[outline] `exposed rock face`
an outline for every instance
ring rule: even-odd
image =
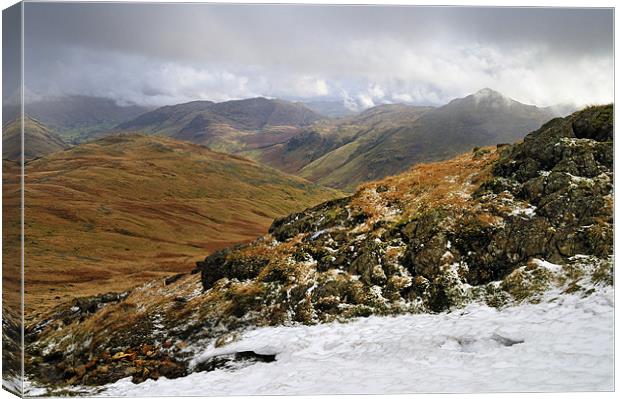
[[[546,244],[539,249],[539,255],[556,260],[578,254],[588,254],[603,256],[612,254],[613,230],[612,210],[613,206],[613,108],[609,106],[587,109],[565,120],[555,119],[546,124],[535,134],[528,135],[521,145],[508,148],[494,168],[494,173],[498,178],[512,180],[509,190],[515,197],[527,201],[536,207],[536,222],[550,226]],[[541,230],[539,238],[545,237]]]
[[[53,316],[29,328],[29,370],[34,379],[56,382],[91,384],[131,376],[137,381],[164,375],[172,378],[194,370],[187,364],[188,344],[202,342],[224,343],[234,339],[239,330],[267,325],[310,324],[370,315],[410,312],[439,312],[477,299],[497,308],[514,301],[535,300],[552,285],[569,292],[585,291],[587,285],[612,284],[613,133],[612,106],[589,108],[563,119],[552,120],[517,144],[479,149],[446,162],[417,166],[409,172],[362,186],[354,196],[331,201],[275,221],[267,235],[251,243],[216,252],[197,264],[197,273],[169,281],[153,282],[133,290],[127,297],[96,305],[93,313],[87,300],[77,319]],[[82,345],[68,345],[67,335],[82,341]],[[206,362],[206,370],[221,363],[219,358]]]
[[[210,273],[202,273],[202,280],[203,284],[206,289],[211,288],[213,284],[223,278],[235,276],[233,277],[243,280],[250,279],[256,277],[262,268],[269,263],[269,259],[265,256],[261,256],[258,254],[252,254],[248,256],[240,255],[240,250],[253,248],[252,246],[244,245],[238,245],[238,246],[221,250],[206,258],[204,262],[197,262],[197,270],[210,270]]]

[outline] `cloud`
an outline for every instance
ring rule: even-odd
[[[406,93],[395,93],[392,97],[398,102],[408,103],[412,103],[413,101],[413,97],[410,95]]]
[[[355,110],[382,103],[403,102],[437,105],[489,86],[523,102],[542,105],[570,102],[578,105],[613,101],[613,11],[609,9],[409,7],[277,5],[248,5],[77,3],[26,3],[26,86],[39,93],[75,93],[112,97],[119,101],[158,105],[201,99],[218,101],[255,96],[336,99]]]
[[[330,88],[328,84],[324,79],[314,76],[304,75],[300,75],[283,71],[280,72],[276,75],[266,70],[263,72],[264,76],[269,76],[269,81],[281,82],[281,84],[275,85],[272,88],[271,93],[282,96],[295,97],[315,97],[328,96],[330,93]]]

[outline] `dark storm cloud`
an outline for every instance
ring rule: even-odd
[[[65,91],[114,96],[123,101],[161,103],[203,98],[218,100],[255,95],[291,97],[326,97],[341,98],[362,106],[388,101],[441,102],[484,86],[491,86],[525,101],[549,103],[575,99],[582,102],[607,101],[612,94],[613,13],[608,9],[479,8],[274,5],[125,4],[82,4],[26,3],[26,84],[36,91]],[[561,78],[573,80],[562,85]]]

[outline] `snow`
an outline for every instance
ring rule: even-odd
[[[7,375],[2,377],[2,387],[7,390],[13,393],[17,394],[21,392],[22,392],[22,379],[17,376],[12,376],[7,374],[5,370],[3,370]]]
[[[562,271],[563,267],[560,265],[551,263],[547,261],[539,259],[533,259],[534,263],[535,263],[539,266],[543,267],[553,273],[558,273]]]
[[[531,205],[526,208],[518,207],[517,207],[509,214],[512,216],[517,216],[522,215],[527,217],[530,218],[535,215],[536,207],[536,206]]]
[[[579,176],[576,176],[566,172],[566,174],[570,177],[572,182],[575,183],[582,183],[593,184],[593,182],[594,182],[592,178],[583,177]]]
[[[222,347],[207,346],[193,359],[196,363],[214,356],[243,351],[277,355],[275,362],[254,364],[237,369],[195,373],[183,378],[169,380],[164,378],[135,385],[127,378],[110,385],[96,395],[127,396],[290,394],[348,394],[438,392],[541,391],[586,391],[613,390],[613,287],[603,287],[588,296],[548,293],[540,304],[521,304],[499,310],[478,304],[472,304],[463,309],[445,313],[362,318],[345,324],[335,323],[312,326],[278,327],[261,328],[244,333],[240,339]]]
[[[317,238],[327,230],[323,229],[312,234],[312,237],[311,235],[310,240],[315,240]]]

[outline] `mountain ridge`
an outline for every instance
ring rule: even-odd
[[[249,130],[256,129],[261,129],[268,125],[278,126],[282,125],[303,126],[321,118],[318,114],[299,103],[294,103],[283,100],[258,97],[245,99],[216,102],[202,100],[162,107],[146,113],[131,121],[124,122],[117,127],[118,130],[141,129],[146,129],[153,132],[158,132],[163,127],[151,125],[148,115],[162,115],[162,117],[174,117],[178,120],[182,120],[193,113],[208,112],[205,117],[214,118],[214,122],[227,123],[236,128]],[[168,134],[173,136],[175,131]],[[184,127],[180,126],[177,131]]]
[[[3,159],[18,161],[22,159],[22,122],[23,122],[24,144],[23,142],[24,154],[24,160],[28,161],[51,153],[69,148],[69,145],[63,141],[61,137],[51,131],[39,121],[27,115],[22,118],[17,118],[3,125],[2,144]]]
[[[512,142],[523,137],[525,132],[532,131],[554,116],[547,110],[520,103],[490,89],[483,89],[478,92],[462,98],[453,100],[444,106],[430,109],[411,122],[382,130],[376,139],[362,143],[353,151],[342,154],[325,154],[324,157],[333,157],[337,163],[331,166],[334,161],[320,158],[302,169],[300,175],[328,186],[351,190],[358,184],[398,173],[417,163],[445,159],[478,146],[491,145],[498,142]]]
[[[198,101],[162,107],[117,126],[114,133],[137,132],[166,136],[208,146],[215,150],[234,153],[285,141],[297,133],[300,127],[324,118],[300,104],[281,100],[258,97],[249,99],[227,101],[218,103],[209,101]]]

